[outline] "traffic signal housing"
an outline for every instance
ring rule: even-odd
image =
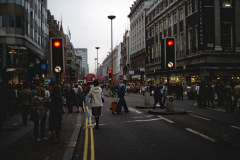
[[[171,70],[176,68],[176,59],[175,44],[175,39],[171,37],[169,38],[165,38],[164,41],[164,46],[165,62],[165,69]]]
[[[111,80],[112,70],[110,70],[108,71],[109,75],[109,80]]]
[[[64,73],[64,43],[63,38],[59,37],[52,37],[50,40],[50,45],[51,51],[50,49],[51,54],[52,70],[55,73]]]

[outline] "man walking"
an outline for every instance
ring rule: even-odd
[[[122,105],[126,114],[127,113],[129,112],[127,105],[126,104],[125,98],[124,100],[126,85],[125,87],[125,82],[121,81],[120,80],[120,84],[119,84],[117,92],[119,100],[117,105],[116,114],[121,114],[121,111]]]

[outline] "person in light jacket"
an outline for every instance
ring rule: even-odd
[[[94,86],[89,92],[88,97],[89,98],[91,99],[92,115],[95,116],[96,128],[97,130],[99,127],[99,117],[101,114],[101,107],[103,106],[102,91],[101,87],[99,87],[99,83],[98,80],[94,80],[93,82]]]

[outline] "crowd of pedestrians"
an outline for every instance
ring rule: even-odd
[[[80,107],[83,113],[84,111],[83,105],[87,103],[86,98],[89,91],[89,86],[84,85],[84,86],[69,84],[61,85],[53,85],[51,84],[47,87],[41,83],[38,85],[28,83],[24,83],[21,85],[15,86],[7,85],[3,83],[0,83],[0,98],[1,96],[0,105],[0,133],[3,128],[4,121],[10,118],[13,114],[20,113],[22,114],[22,125],[26,126],[31,120],[34,125],[34,138],[39,142],[44,140],[48,140],[48,136],[46,136],[46,124],[48,124],[49,133],[51,133],[51,141],[55,144],[59,142],[60,134],[62,120],[62,116],[65,112],[72,113],[75,109],[76,113],[80,113]],[[64,109],[63,105],[66,105],[68,109],[66,110]]]

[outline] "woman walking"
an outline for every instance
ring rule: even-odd
[[[99,86],[99,84],[98,80],[94,80],[93,82],[94,86],[90,91],[88,95],[88,98],[91,98],[92,102],[91,104],[92,108],[92,115],[95,116],[96,128],[97,130],[99,127],[99,117],[101,114],[101,108],[103,105],[102,94],[102,90]]]
[[[51,101],[49,117],[49,129],[51,132],[54,139],[53,144],[55,144],[59,142],[60,133],[62,118],[63,110],[62,105],[63,107],[63,100],[61,94],[61,90],[59,86],[55,85],[53,89],[53,92],[51,96]]]

